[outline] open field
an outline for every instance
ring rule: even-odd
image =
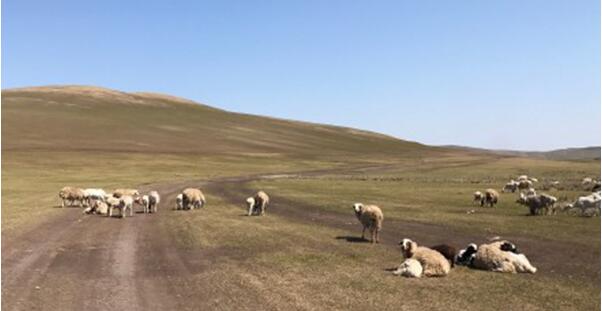
[[[588,310],[600,308],[600,218],[577,217],[564,214],[547,217],[526,216],[527,209],[514,203],[517,194],[503,194],[498,208],[481,208],[471,204],[473,191],[492,187],[499,189],[508,179],[524,173],[540,178],[540,184],[557,179],[565,184],[565,191],[549,190],[552,195],[568,199],[587,193],[573,187],[585,176],[600,177],[600,161],[552,161],[428,147],[376,134],[339,128],[234,114],[157,95],[113,93],[102,89],[77,89],[43,91],[3,91],[2,234],[2,307],[12,310],[106,310],[124,308],[139,310],[325,309],[358,310],[370,308],[394,310]],[[513,240],[539,270],[535,275],[506,275],[458,267],[446,278],[408,279],[392,276],[390,271],[402,261],[396,243],[405,236],[427,245],[447,242],[463,248],[469,242],[481,243],[496,235]],[[105,188],[136,187],[144,191],[155,189],[163,195],[158,214],[121,219],[82,214],[79,208],[59,208],[58,191],[64,185]],[[350,207],[356,201],[380,204],[386,216],[380,245],[359,242],[361,228]],[[175,196],[187,186],[201,187],[207,196],[208,208],[190,212],[172,211]],[[270,193],[273,201],[264,217],[245,217],[244,199],[260,188]],[[260,136],[261,142],[240,143]]]

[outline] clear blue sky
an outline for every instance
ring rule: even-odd
[[[185,97],[228,110],[363,128],[429,144],[457,144],[491,148],[542,150],[573,146],[600,145],[600,4],[598,0],[560,1],[545,0],[403,1],[128,1],[56,1],[4,0],[2,4],[2,88],[55,84],[81,84],[101,86],[127,91],[155,91]]]

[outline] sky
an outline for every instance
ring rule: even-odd
[[[600,2],[596,0],[515,0],[493,1],[474,0],[376,1],[330,0],[242,1],[62,1],[3,0],[1,11],[1,89],[30,86],[65,84],[93,85],[127,91],[153,91],[183,97],[226,110],[361,128],[431,145],[452,144],[496,149],[539,150],[600,145],[601,122],[600,71]]]

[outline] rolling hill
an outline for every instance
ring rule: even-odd
[[[121,151],[218,154],[245,153],[279,154],[304,156],[335,155],[365,156],[376,153],[380,155],[401,156],[423,154],[427,152],[444,152],[444,149],[401,140],[381,134],[348,128],[264,117],[225,111],[180,98],[152,93],[126,93],[97,87],[79,86],[50,86],[2,90],[2,150],[48,149]]]

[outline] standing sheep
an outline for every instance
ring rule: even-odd
[[[263,191],[260,191],[255,194],[255,196],[247,198],[246,201],[249,207],[248,210],[248,216],[251,216],[256,210],[259,215],[263,216],[268,205],[270,200],[268,195]]]
[[[127,195],[123,195],[122,197],[118,198],[110,198],[107,200],[107,204],[109,204],[109,217],[112,217],[113,213],[113,209],[116,208],[120,209],[121,217],[124,218],[126,217],[126,213],[129,208],[131,218],[133,215],[133,206],[134,200],[131,196]]]
[[[98,188],[87,188],[89,189],[84,189],[85,197],[87,204],[89,205],[92,200],[98,200],[103,201],[105,200],[107,196],[106,192],[102,189]]]
[[[502,192],[510,192],[515,193],[518,188],[518,186],[519,182],[514,180],[510,180],[510,182],[506,183],[502,190]]]
[[[473,204],[475,203],[479,204],[481,200],[482,200],[484,196],[482,192],[478,191],[475,191],[473,195]]]
[[[178,210],[182,210],[183,208],[183,194],[178,194],[176,197],[176,202],[175,209]]]
[[[148,195],[148,209],[150,213],[156,213],[158,208],[158,204],[160,203],[160,196],[158,192],[156,191],[150,191]]]
[[[59,196],[62,201],[61,207],[71,206],[78,202],[79,206],[82,207],[84,206],[86,199],[86,193],[81,189],[67,186],[62,188],[59,192]]]
[[[140,195],[138,190],[136,189],[115,189],[113,192],[113,197],[117,198],[121,198],[123,196],[139,197]]]
[[[382,223],[384,219],[384,215],[379,207],[375,205],[365,205],[361,203],[355,203],[353,206],[354,211],[357,218],[363,226],[362,239],[365,239],[365,230],[369,229],[371,236],[371,243],[379,243],[379,233],[382,228]]]
[[[446,276],[450,271],[450,264],[446,258],[438,252],[432,249],[426,247],[418,246],[417,243],[409,239],[403,239],[400,243],[402,256],[407,259],[409,258],[417,260],[422,265],[423,271],[423,275],[427,277],[437,277]]]
[[[481,208],[485,205],[489,205],[490,207],[494,207],[494,205],[498,203],[499,194],[496,190],[492,189],[488,189],[485,191],[485,195],[481,200]]]
[[[472,264],[475,268],[485,270],[497,272],[514,273],[526,272],[530,273],[534,273],[538,270],[531,265],[527,258],[524,254],[517,254],[510,251],[505,251],[501,248],[504,245],[512,244],[507,241],[498,241],[488,244],[484,244],[479,246]]]
[[[183,209],[190,209],[199,208],[203,207],[206,203],[205,197],[200,189],[191,188],[187,188],[182,192],[183,198]]]

